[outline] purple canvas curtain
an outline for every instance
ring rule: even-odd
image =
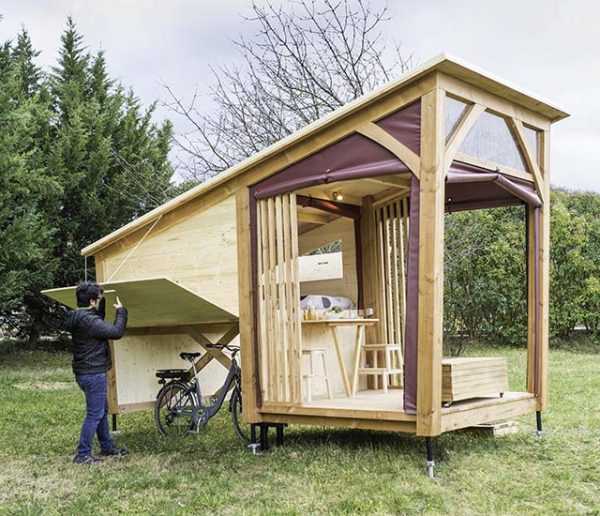
[[[404,375],[404,409],[407,414],[416,414],[417,404],[417,383],[418,329],[419,256],[420,182],[414,175],[411,182],[410,210],[409,215],[409,227],[407,271],[406,324],[405,328]]]

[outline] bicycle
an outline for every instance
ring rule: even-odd
[[[191,362],[193,371],[193,377],[184,369],[157,370],[156,375],[163,386],[158,392],[155,408],[155,421],[159,432],[166,437],[173,437],[198,433],[200,427],[205,426],[208,422],[221,408],[230,389],[233,389],[229,409],[231,413],[235,433],[242,443],[246,444],[250,443],[249,434],[241,419],[242,407],[241,371],[236,359],[236,355],[239,351],[239,347],[219,344],[206,345],[206,348],[226,349],[232,352],[230,369],[223,385],[216,395],[211,398],[208,405],[203,401],[198,374],[195,364],[195,359],[201,356],[201,353],[180,353],[180,357]]]

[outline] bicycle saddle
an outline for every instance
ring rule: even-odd
[[[181,359],[186,360],[192,361],[196,358],[200,357],[203,354],[199,352],[192,353],[184,352],[183,351],[180,355]]]

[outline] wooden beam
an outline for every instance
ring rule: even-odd
[[[255,345],[255,325],[253,301],[253,294],[258,285],[254,285],[252,278],[250,211],[250,197],[248,188],[241,188],[236,194],[237,240],[238,263],[239,307],[240,351],[242,375],[243,410],[242,414],[244,421],[253,423],[258,420],[257,411],[259,378],[257,349]]]
[[[415,434],[415,425],[414,421],[392,421],[388,420],[360,419],[349,417],[344,417],[346,411],[340,411],[341,415],[337,417],[330,415],[320,417],[316,416],[307,416],[291,414],[273,414],[269,413],[261,415],[261,420],[270,423],[279,423],[299,425],[323,426],[334,427],[383,431],[396,432],[403,432],[411,434]]]
[[[449,169],[461,145],[469,132],[485,110],[485,106],[475,103],[467,107],[466,111],[459,121],[447,142],[445,148],[445,172]]]
[[[512,131],[523,154],[528,169],[534,177],[535,187],[538,194],[543,203],[547,201],[544,196],[544,184],[541,173],[536,154],[535,155],[536,149],[531,149],[524,132],[524,127],[522,122],[515,118],[509,118],[508,121]]]
[[[395,188],[386,190],[375,196],[372,197],[374,198],[373,205],[374,207],[378,207],[391,201],[395,199],[400,199],[408,197],[410,193],[410,186],[405,188]]]
[[[186,326],[162,326],[160,327],[152,327],[134,328],[126,329],[125,337],[141,336],[162,335],[172,335],[187,334]]]
[[[373,122],[369,122],[362,125],[356,129],[356,132],[374,141],[391,152],[407,166],[412,173],[419,177],[420,169],[420,157],[393,136]]]
[[[402,187],[400,188],[410,187],[411,181],[411,176],[408,174],[404,175],[392,176],[385,176],[368,178],[364,178],[363,180],[371,183],[381,184],[391,186]]]
[[[306,222],[314,224],[324,225],[332,221],[334,219],[330,216],[321,214],[310,213],[300,209],[298,211],[298,221],[302,222]]]
[[[438,89],[429,93],[422,98],[420,200],[419,225],[418,354],[417,395],[417,435],[432,436],[441,434],[441,418],[443,318],[444,222],[445,193],[444,182],[445,178],[444,161],[445,150],[444,113],[445,91]]]
[[[228,370],[231,366],[231,360],[220,350],[207,347],[207,345],[213,344],[210,340],[205,337],[201,332],[192,328],[188,328],[187,334],[205,349],[207,353],[213,356],[222,365]]]
[[[512,177],[533,183],[535,183],[535,180],[532,174],[509,167],[475,157],[459,152],[455,156],[455,160],[476,166],[494,172],[498,172],[504,175]]]

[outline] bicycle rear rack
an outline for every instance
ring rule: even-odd
[[[164,385],[168,380],[178,379],[188,381],[191,379],[191,374],[187,370],[181,369],[160,369],[156,371],[155,376],[159,379],[159,383]]]

